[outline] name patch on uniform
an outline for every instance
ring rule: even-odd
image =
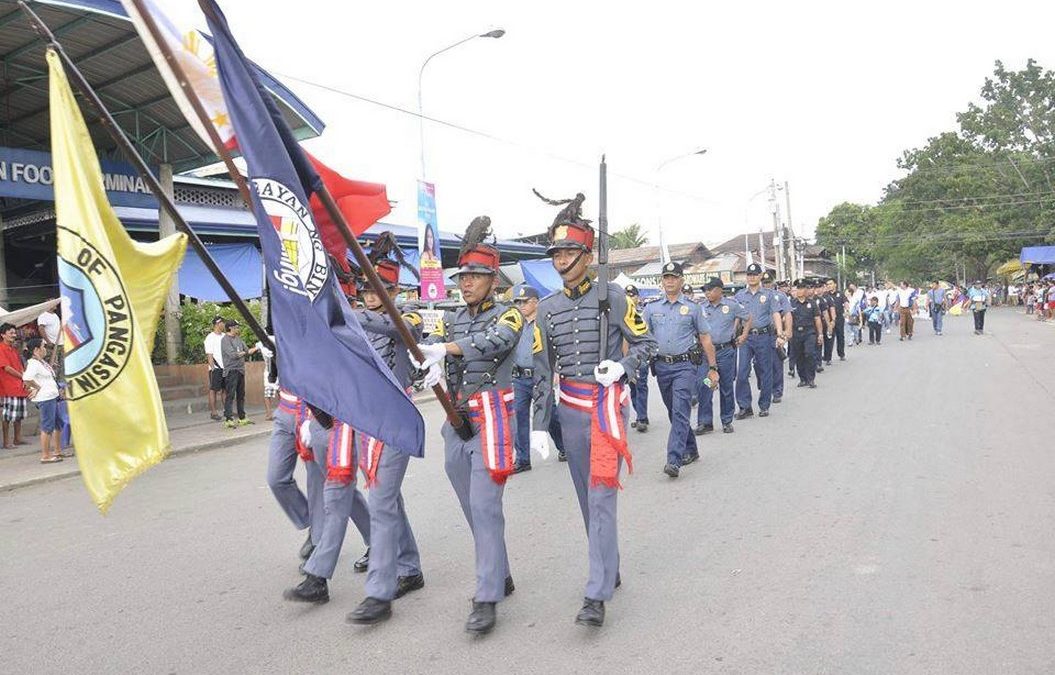
[[[724,314],[728,314],[730,311],[730,307],[727,305],[723,305],[720,311]]]
[[[679,310],[681,315],[688,315],[689,311],[689,307],[683,306]]]

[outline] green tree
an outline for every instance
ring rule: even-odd
[[[622,229],[613,233],[609,237],[609,247],[612,249],[627,249],[640,247],[648,243],[648,237],[642,232],[639,224],[635,223],[625,227]]]

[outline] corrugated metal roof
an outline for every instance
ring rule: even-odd
[[[118,0],[36,0],[33,7],[102,98],[113,115],[149,162],[169,162],[180,172],[217,161],[215,157],[186,122]],[[48,83],[43,43],[38,39],[14,0],[0,0],[0,145],[49,150]],[[323,122],[288,89],[259,67],[256,73],[271,92],[291,129],[301,138],[319,135],[324,127]],[[92,139],[101,156],[112,157],[118,152],[104,129],[86,114]]]

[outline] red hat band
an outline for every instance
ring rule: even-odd
[[[399,265],[395,261],[387,260],[382,260],[375,265],[375,269],[378,275],[385,284],[389,286],[396,286],[399,282]]]
[[[560,248],[571,247],[577,245],[583,247],[587,252],[592,251],[595,236],[592,227],[575,224],[563,224],[555,227],[553,231],[551,248]]]
[[[483,244],[479,244],[472,249],[462,254],[458,260],[458,264],[460,268],[484,267],[492,271],[497,271],[499,267],[499,252],[493,247]]]

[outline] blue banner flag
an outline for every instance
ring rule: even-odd
[[[275,330],[280,380],[285,388],[358,430],[408,454],[421,456],[424,444],[424,422],[416,406],[369,343],[337,283],[309,205],[309,199],[323,184],[232,36],[224,16],[215,3],[209,0],[208,23],[213,36],[221,87],[240,152],[245,159],[252,188],[252,207],[257,223],[271,295],[272,322]]]

